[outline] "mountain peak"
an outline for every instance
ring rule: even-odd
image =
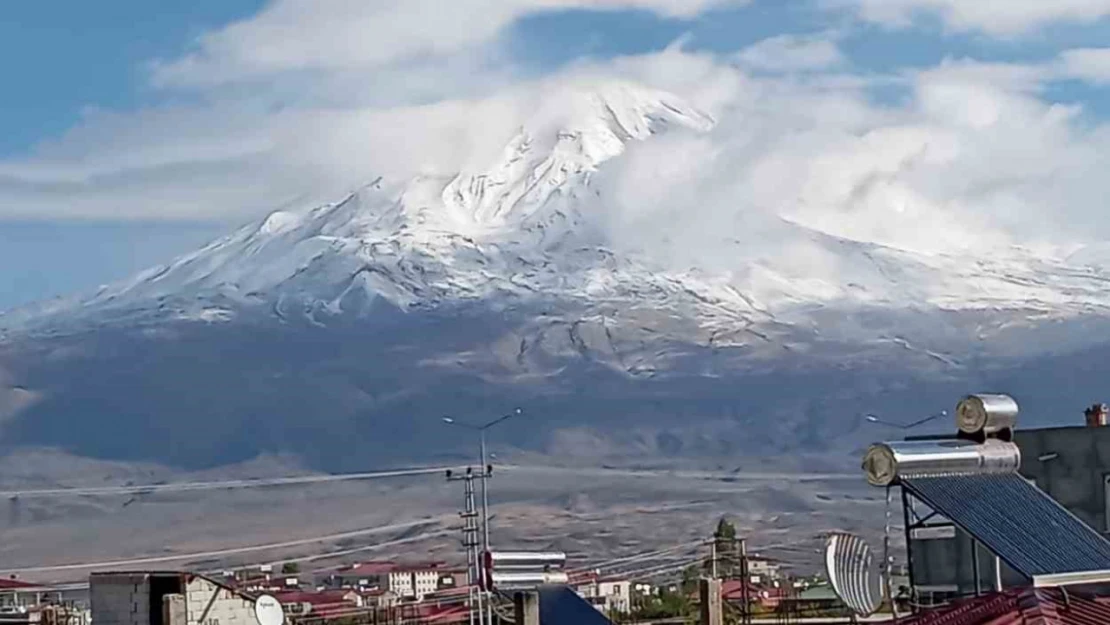
[[[50,307],[51,314],[79,307],[82,316],[107,311],[170,311],[180,317],[203,320],[226,319],[228,308],[254,307],[283,316],[286,305],[327,312],[349,312],[381,297],[397,305],[483,298],[493,293],[560,293],[587,298],[584,289],[597,287],[596,262],[611,263],[612,254],[606,251],[590,220],[580,213],[593,174],[608,161],[622,154],[629,142],[646,140],[669,129],[708,131],[715,121],[673,95],[626,82],[585,82],[547,97],[493,159],[447,176],[416,176],[406,181],[373,181],[336,203],[299,210],[280,210],[163,267],[154,268],[124,282],[104,288],[92,297]],[[619,288],[610,277],[601,282]]]
[[[571,193],[587,184],[589,175],[605,162],[621,154],[630,141],[643,140],[672,127],[704,132],[713,128],[713,119],[669,94],[621,82],[599,84],[572,89],[555,100],[559,105],[555,119],[540,113],[529,123],[520,128],[495,161],[477,171],[462,171],[442,190],[443,216],[450,223],[446,226],[471,236],[507,227],[517,227],[532,218],[556,195]]]

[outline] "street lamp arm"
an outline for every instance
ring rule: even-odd
[[[478,428],[483,430],[488,429],[500,423],[516,416],[519,416],[523,412],[518,408],[512,412],[502,416]]]
[[[947,409],[940,412],[932,415],[907,424],[904,427],[908,429],[948,415]]]
[[[458,420],[452,417],[445,416],[441,419],[445,424],[452,425],[476,431],[481,431],[486,426],[478,426],[473,424]]]

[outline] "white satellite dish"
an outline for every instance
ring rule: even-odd
[[[280,603],[277,599],[270,595],[263,594],[258,597],[255,602],[255,615],[259,625],[283,625],[284,621],[284,612]]]
[[[826,544],[825,558],[827,575],[834,591],[847,606],[860,616],[868,616],[874,613],[881,605],[884,596],[881,564],[864,540],[854,535],[842,533],[835,533],[830,535]]]

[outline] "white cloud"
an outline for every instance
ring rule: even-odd
[[[852,8],[865,20],[896,27],[907,27],[922,15],[938,16],[948,28],[959,31],[981,31],[992,35],[1007,36],[1030,33],[1038,28],[1055,23],[1090,23],[1110,16],[1110,0],[824,0],[826,5]]]
[[[863,84],[806,82],[779,78],[723,77],[732,96],[719,106],[720,126],[709,136],[678,136],[639,145],[598,179],[607,191],[609,230],[620,245],[645,250],[675,266],[737,271],[749,259],[771,258],[780,263],[790,247],[800,275],[835,277],[838,270],[823,247],[793,223],[830,235],[927,253],[967,254],[976,257],[1016,245],[1059,251],[1110,235],[1110,220],[1106,220],[1102,201],[1110,191],[1110,180],[1101,173],[1110,167],[1110,130],[1078,120],[1079,109],[1043,101],[1036,78],[1049,75],[1041,68],[951,61],[932,69],[906,76],[912,92],[905,104],[875,104]],[[704,74],[704,58],[688,54],[689,73]]]
[[[1060,55],[1058,69],[1062,75],[1099,84],[1110,83],[1110,48],[1084,48],[1063,51]]]
[[[799,71],[824,69],[842,64],[845,60],[834,40],[828,38],[781,35],[762,40],[746,48],[737,54],[737,59],[743,64],[754,69],[781,72]]]
[[[717,6],[743,4],[750,0],[475,0],[452,2],[433,0],[276,0],[259,14],[199,37],[193,50],[179,59],[153,63],[151,78],[155,87],[186,90],[196,104],[119,113],[90,110],[70,133],[38,145],[30,154],[0,161],[0,210],[5,216],[145,218],[240,219],[279,204],[330,198],[375,176],[402,177],[425,171],[449,172],[472,154],[488,151],[530,108],[535,93],[517,87],[521,82],[510,59],[501,56],[499,35],[515,19],[541,11],[571,8],[598,10],[641,9],[683,19]]]
[[[415,0],[278,0],[258,15],[204,35],[196,42],[196,50],[180,59],[154,64],[154,82],[166,86],[197,86],[249,81],[287,72],[364,70],[388,65],[461,54],[482,56],[496,52],[486,49],[508,25],[526,14],[562,9],[600,10],[643,9],[671,17],[689,18],[715,6],[746,3],[750,0],[471,0],[467,1]]]
[[[450,172],[492,159],[512,132],[559,90],[580,81],[619,77],[674,92],[721,121],[709,135],[667,135],[639,144],[596,178],[603,191],[605,223],[616,245],[646,249],[675,266],[699,265],[734,272],[746,258],[790,253],[800,271],[835,274],[836,265],[793,224],[834,235],[927,252],[953,252],[1012,245],[1065,246],[1110,235],[1101,201],[1110,194],[1110,129],[1079,118],[1080,110],[1046,100],[1044,82],[1068,73],[1096,78],[1099,59],[1088,51],[1062,55],[1058,62],[1030,65],[948,60],[929,70],[878,78],[842,73],[843,67],[814,71],[840,59],[816,39],[780,38],[762,42],[735,57],[689,52],[680,43],[657,54],[578,63],[557,74],[525,82],[487,56],[480,39],[430,45],[471,51],[428,62],[420,47],[353,57],[326,48],[312,63],[330,65],[309,70],[277,54],[264,63],[247,62],[213,44],[202,44],[196,67],[219,59],[230,64],[224,80],[262,81],[239,89],[199,88],[204,104],[126,113],[90,112],[78,127],[25,157],[0,161],[0,205],[7,215],[214,219],[238,220],[280,207],[327,199],[377,176],[400,180],[419,172]],[[877,103],[869,91],[880,78],[906,87],[907,98]],[[312,85],[312,96],[280,97],[301,79]],[[750,66],[775,64],[790,75],[748,74]],[[277,90],[265,71],[295,75]],[[657,11],[693,10],[676,2],[653,2]],[[290,35],[279,29],[261,29],[277,40]]]

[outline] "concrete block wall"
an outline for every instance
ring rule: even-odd
[[[1105,476],[1110,472],[1110,427],[1067,427],[1015,432],[1015,438],[1022,451],[1021,474],[1034,480],[1037,485],[1090,526],[1101,532],[1108,531]]]
[[[186,585],[186,597],[187,625],[257,625],[254,610],[254,603],[233,591],[219,586],[208,580],[201,577],[193,577]]]
[[[150,625],[149,606],[149,577],[141,574],[122,574],[118,575],[98,575],[90,578],[90,606],[95,625]]]
[[[187,625],[187,612],[184,594],[167,594],[162,597],[163,619],[163,625]]]

